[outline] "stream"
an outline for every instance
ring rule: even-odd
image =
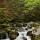
[[[31,22],[26,24],[28,25],[25,27],[21,26],[23,27],[19,29],[21,30],[18,31],[19,35],[17,36],[15,40],[31,40],[31,36],[29,34],[27,35],[28,32],[32,31],[30,24],[34,23],[35,22]],[[29,27],[29,28],[28,29],[28,27]],[[26,30],[26,28],[27,28],[27,29]]]
[[[19,32],[18,31],[19,35],[15,40],[31,40],[31,37],[29,36],[27,36],[27,31],[23,31],[25,32]]]
[[[32,29],[24,30],[29,26],[24,27],[20,28],[19,32],[18,30],[19,36],[15,38],[17,39],[14,40],[31,40],[31,37],[27,35],[27,31],[28,32]]]

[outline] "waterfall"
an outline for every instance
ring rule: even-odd
[[[17,36],[15,40],[31,40],[31,37],[27,35],[27,32],[29,31],[24,30],[26,31],[18,32],[19,34],[18,38]]]
[[[29,36],[27,36],[27,32],[19,32],[19,36],[14,40],[31,40],[31,37]]]

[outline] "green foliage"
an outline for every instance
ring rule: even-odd
[[[25,8],[24,12],[26,13],[32,10],[40,4],[40,0],[25,0]]]

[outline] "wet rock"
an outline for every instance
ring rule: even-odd
[[[23,40],[27,40],[27,38],[23,37],[22,36]]]
[[[28,30],[28,28],[25,28],[25,30]]]
[[[24,22],[23,27],[26,27],[28,25],[25,23]]]
[[[33,28],[31,27],[33,26],[28,26],[29,29]]]
[[[33,35],[32,34],[32,31],[28,31],[27,34],[29,36]]]
[[[16,35],[19,36],[19,33],[17,31]]]

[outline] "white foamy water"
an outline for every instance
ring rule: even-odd
[[[29,36],[27,36],[27,32],[29,31],[22,31],[24,32],[19,32],[18,31],[19,35],[15,40],[31,40],[31,37]]]
[[[29,25],[35,22],[31,22],[27,23],[27,26],[25,27],[22,26],[23,29],[18,30],[21,32],[18,32],[19,34],[18,38],[17,36],[15,40],[31,40],[31,37],[27,35],[27,32],[33,30],[31,29],[25,30],[25,28],[28,28],[26,27],[31,26]]]

